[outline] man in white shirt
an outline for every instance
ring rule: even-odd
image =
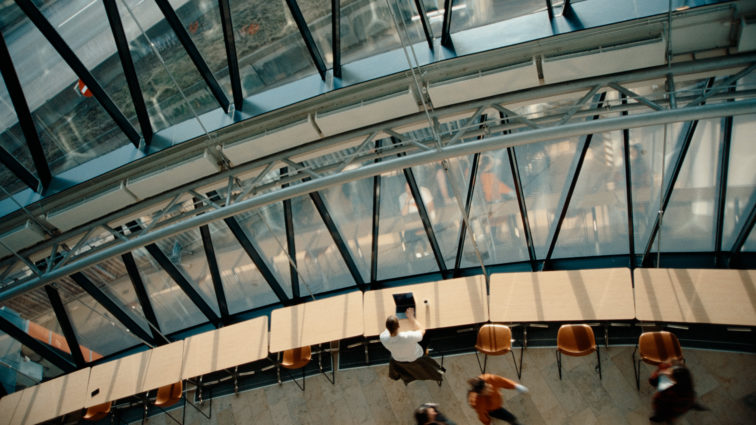
[[[407,318],[414,329],[399,332],[399,323],[398,318],[394,315],[390,315],[386,320],[386,328],[380,335],[380,340],[384,347],[390,351],[393,359],[397,361],[406,362],[412,362],[423,356],[424,352],[419,343],[422,339],[425,331],[424,327],[416,319],[413,308],[408,308],[406,311]]]
[[[394,315],[389,316],[386,321],[386,328],[380,335],[380,341],[391,353],[391,360],[389,364],[389,377],[394,380],[402,379],[405,385],[414,380],[435,380],[440,386],[443,379],[444,368],[433,359],[425,354],[424,350],[419,343],[423,338],[425,330],[422,324],[416,319],[414,308],[407,308],[406,313],[412,329],[399,331],[399,319]]]

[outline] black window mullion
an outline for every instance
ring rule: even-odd
[[[552,20],[553,20],[554,16],[553,8],[551,0],[545,0],[546,4],[546,7],[549,19]]]
[[[283,202],[284,219],[286,234],[288,254],[291,261],[289,264],[290,270],[290,276],[292,291],[292,298],[296,300],[300,299],[299,276],[296,258],[296,247],[291,200],[286,198]]]
[[[722,239],[724,223],[724,217],[726,205],[726,198],[728,175],[730,151],[731,151],[731,144],[733,120],[732,116],[722,118],[721,130],[722,146],[720,154],[718,183],[717,194],[717,199],[714,228],[715,232],[715,238],[714,249],[716,262],[720,264],[722,249]]]
[[[418,186],[411,168],[405,168],[403,171],[416,205],[424,228],[440,271],[445,278],[447,275],[447,268],[440,247],[438,243],[430,220],[429,215],[421,195],[421,192]]]
[[[68,345],[71,355],[78,368],[82,368],[86,365],[86,361],[84,358],[73,327],[68,315],[66,311],[59,293],[57,289],[51,285],[46,285],[45,290],[49,300]]]
[[[129,314],[129,313],[98,288],[90,279],[80,272],[76,272],[70,276],[76,283],[96,301],[100,304],[131,332],[132,334],[146,343],[154,345],[159,345],[161,341],[152,338]]]
[[[145,246],[146,249],[153,258],[182,290],[206,317],[214,326],[218,327],[220,320],[219,318],[210,306],[179,269],[156,244],[150,244]]]
[[[286,0],[287,5],[292,16],[295,21],[298,28],[313,61],[320,75],[322,80],[325,80],[326,66],[319,51],[296,0]]]
[[[507,151],[510,167],[512,173],[515,190],[518,202],[519,210],[528,248],[529,257],[532,271],[538,271],[537,258],[526,206],[525,197],[520,175],[515,151],[513,147],[508,147]]]
[[[480,157],[481,153],[475,153],[473,158],[465,204],[465,214],[469,219],[477,177],[477,172],[479,165]],[[457,249],[453,274],[456,278],[459,275],[464,248],[464,242],[466,237],[467,227],[467,220],[461,220]],[[481,120],[486,120],[483,116]]]
[[[133,286],[144,315],[146,319],[152,327],[151,331],[153,335],[154,340],[159,340],[163,337],[160,331],[160,327],[154,310],[145,286],[137,267],[135,260],[131,252],[128,252],[122,255],[122,259],[126,268],[128,274]]]
[[[367,290],[365,283],[351,254],[348,247],[339,231],[319,192],[311,192],[310,197],[331,236],[339,252],[355,282],[359,289],[363,291]]]
[[[426,10],[422,0],[414,0],[422,25],[425,36],[431,50],[433,50],[433,38],[432,29],[430,23],[428,19]]]
[[[247,237],[238,221],[235,217],[230,217],[223,220],[230,230],[267,282],[276,295],[283,304],[290,304],[291,302],[280,284],[271,270],[267,265],[265,261],[250,239]]]
[[[47,344],[40,341],[34,338],[16,326],[2,315],[0,315],[0,330],[7,334],[12,338],[17,340],[23,345],[29,348],[66,373],[70,373],[76,370],[76,366],[71,357],[64,354]]]
[[[151,125],[141,89],[129,49],[129,45],[123,28],[122,23],[115,0],[104,0],[103,3],[114,39],[134,107],[140,126],[145,143],[149,147],[153,134],[153,130]]]
[[[332,10],[332,44],[333,66],[333,73],[335,78],[342,78],[341,63],[341,51],[340,14],[340,0],[331,0]]]
[[[167,0],[154,0],[163,14],[167,22],[174,32],[210,90],[224,111],[228,113],[230,103],[208,66],[172,7]]]
[[[629,142],[630,140],[629,129],[623,129],[623,148],[626,191],[627,217],[628,223],[629,265],[632,270],[636,267],[635,243],[634,228],[634,214],[633,205],[631,169],[630,148]],[[622,104],[627,105],[627,98],[625,94],[621,94]],[[623,110],[622,115],[625,116],[629,113]]]
[[[448,47],[452,47],[452,42],[450,34],[450,30],[452,14],[452,0],[444,0],[444,13],[442,27],[442,31],[441,42],[442,46]]]
[[[0,162],[7,168],[21,181],[34,191],[41,191],[42,184],[40,182],[30,171],[5,149],[0,145]]]
[[[381,177],[380,174],[373,176],[373,196],[372,225],[371,256],[371,266],[370,283],[372,287],[377,282],[378,253],[379,229],[380,210],[381,190]],[[376,140],[375,150],[376,154],[380,153],[382,145],[382,140]],[[375,163],[381,162],[381,158],[379,157],[374,160]]]
[[[10,161],[11,156],[3,148],[1,161],[25,183],[35,191],[39,191],[39,185],[46,189],[51,180],[51,173],[27,102],[2,33],[0,33],[0,70],[16,114],[39,178],[30,179],[31,173],[19,164],[20,168],[12,168],[5,160],[6,156]]]
[[[199,227],[203,245],[203,247],[208,264],[215,294],[221,316],[221,321],[225,324],[230,322],[228,306],[220,272],[208,224]]]
[[[753,229],[754,225],[756,222],[756,193],[750,197],[749,203],[752,207],[748,217],[744,221],[742,226],[730,250],[730,255],[733,256],[739,253]]]
[[[73,71],[84,83],[100,104],[107,112],[130,141],[138,148],[140,137],[137,131],[110,98],[94,77],[44,16],[30,0],[15,0],[18,5]]]
[[[593,134],[587,134],[581,138],[579,153],[570,169],[572,173],[571,179],[566,189],[563,193],[560,202],[561,208],[559,216],[550,233],[550,244],[544,262],[544,267],[548,267],[552,255],[564,220],[572,198],[588,149],[592,140]],[[602,92],[598,101],[598,107],[600,108],[604,101],[606,92]],[[600,115],[594,115],[591,119],[597,120]]]
[[[226,51],[231,85],[235,109],[241,111],[243,107],[243,95],[240,80],[238,61],[235,45],[235,41],[231,13],[228,0],[218,0],[222,27],[223,28],[224,40]]]

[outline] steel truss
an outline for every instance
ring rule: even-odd
[[[362,128],[250,162],[202,180],[178,188],[77,228],[4,260],[0,266],[1,302],[57,279],[165,238],[277,202],[317,192],[326,188],[410,167],[437,162],[449,158],[533,143],[638,127],[756,113],[756,90],[731,91],[732,83],[750,73],[756,63],[756,55],[738,55],[719,59],[690,62],[540,87],[532,90],[490,97],[432,110]],[[692,73],[708,73],[712,75],[731,75],[723,83],[695,93],[683,92],[660,94],[652,98],[640,96],[625,87],[628,83],[669,77],[673,79]],[[515,114],[507,107],[515,103],[540,103],[544,98],[581,92],[573,104],[550,110],[544,116],[532,117]],[[141,230],[124,235],[108,225],[153,207],[156,212],[152,221]],[[607,102],[595,107],[586,101],[596,94],[613,89],[626,96],[628,101]],[[45,270],[30,269],[28,258],[35,256],[63,257]],[[439,132],[401,133],[400,128],[423,123]],[[448,121],[452,117],[463,124],[455,130],[443,132],[435,123]],[[222,185],[223,196],[210,199],[203,192],[203,188]],[[376,150],[377,135],[391,135],[398,143],[384,143]],[[362,137],[362,144],[333,151],[356,137]],[[292,159],[302,156],[316,157],[318,151],[329,152],[318,159],[299,162]],[[482,125],[480,118],[486,110],[494,111]],[[245,180],[239,177],[261,169]],[[681,108],[670,107],[672,97]],[[506,115],[506,121],[498,118],[500,112]],[[282,167],[287,167],[287,173],[277,172]]]

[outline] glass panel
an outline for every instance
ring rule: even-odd
[[[292,200],[292,211],[296,250],[296,261],[299,277],[300,295],[304,297],[309,295],[340,288],[356,285],[355,280],[349,272],[342,257],[314,205],[308,197],[298,197]]]
[[[556,141],[519,146],[515,148],[530,226],[537,257],[544,258],[547,253],[550,241],[550,229],[557,217],[561,194],[568,182],[570,168],[578,147],[578,139]]]
[[[661,231],[657,237],[661,238],[662,251],[670,252],[713,251],[714,239],[714,208],[716,196],[717,172],[721,148],[720,137],[721,120],[699,121],[668,205],[664,213]]]
[[[132,0],[119,3],[120,16],[128,39],[132,57],[153,127],[156,131],[192,118],[219,106],[217,102],[173,31],[154,2]],[[217,49],[225,58],[225,48],[221,46]],[[192,26],[193,20],[187,27]]]
[[[514,188],[512,173],[506,150],[500,150],[481,154],[479,163],[470,215],[470,225],[484,263],[495,264],[528,260],[527,244]],[[468,229],[466,234],[462,266],[474,267],[480,264],[474,250]],[[465,174],[465,180],[469,179],[469,169]]]
[[[369,282],[372,250],[373,183],[374,179],[370,178],[347,183],[341,186],[329,188],[320,192],[337,227],[345,242],[348,246],[354,260],[364,280]]]
[[[63,374],[61,370],[15,339],[0,330],[0,383],[9,393],[38,383],[44,379],[48,379]],[[40,288],[16,298],[0,307],[0,316],[13,324],[35,339],[47,343],[51,342],[57,347],[63,349],[68,347],[57,322],[44,290]]]
[[[78,87],[78,78],[48,42],[30,21],[24,20],[23,24],[6,40],[39,136],[52,172],[55,175],[130,143],[111,118],[87,89]],[[61,33],[79,57],[98,79],[109,93],[124,84],[122,77],[117,61],[106,60],[115,50],[111,39],[88,38],[79,34],[75,38],[66,30]],[[108,27],[86,13],[73,16],[82,2],[59,2],[60,6],[43,10],[54,25],[62,26],[61,30],[68,28],[80,19],[93,19],[93,34],[100,34],[100,29],[106,31]],[[131,103],[129,98],[122,98],[113,92],[111,96],[119,107],[125,108]],[[93,3],[86,11],[102,11],[102,5]],[[121,110],[127,117],[135,115],[128,109]],[[4,122],[2,128],[7,129],[11,122]],[[104,38],[110,31],[102,33]]]
[[[388,9],[387,2],[383,0],[355,0],[348,2],[343,0],[341,14],[341,38],[342,60],[345,64],[401,47],[399,36],[392,16],[392,12]],[[411,7],[411,1],[406,1],[405,3]]]
[[[542,0],[519,0],[515,4],[510,0],[465,0],[453,2],[452,11],[451,27],[450,30],[452,33],[501,21],[533,13],[539,11],[545,10],[545,2]],[[439,6],[443,9],[443,3]]]
[[[167,334],[188,328],[198,324],[208,322],[207,318],[170,277],[154,260],[145,248],[138,248],[133,254],[160,326],[161,332]]]
[[[311,0],[303,1],[301,0],[297,2],[315,42],[316,45],[328,69],[333,66],[332,40],[331,21],[331,0]],[[343,8],[345,2],[342,1],[341,7]],[[342,18],[342,26],[343,24],[343,16]]]
[[[286,234],[282,202],[266,206],[261,209],[238,215],[236,217],[252,244],[256,247],[259,254],[263,257],[278,283],[284,290],[288,297],[292,297],[289,268],[290,264],[288,254]]]
[[[179,235],[160,240],[157,244],[161,250],[187,279],[195,290],[198,290],[205,302],[209,304],[215,313],[219,314],[216,295],[212,284],[212,280],[209,279],[209,270],[199,229],[194,229]]]
[[[227,225],[222,222],[215,222],[209,224],[216,259],[221,276],[228,308],[231,314],[279,302],[278,298],[260,273],[258,269],[236,240]],[[200,285],[213,284],[208,268],[203,268],[194,276],[201,281]]]
[[[204,60],[222,87],[226,95],[230,97],[231,91],[230,80],[228,74],[228,64],[218,2],[205,0],[170,0],[178,16]]]
[[[623,154],[622,132],[610,132],[593,136],[585,157],[580,174],[559,234],[553,257],[557,258],[623,254],[628,252],[627,204]]]
[[[756,231],[752,230],[742,250],[743,251],[753,252],[756,251]],[[753,228],[756,229],[756,226]]]
[[[412,167],[416,181],[421,190],[423,201],[428,212],[432,227],[447,268],[453,268],[455,263],[462,213],[454,200],[454,190],[451,185],[451,181],[458,182],[463,179],[461,170],[450,169],[449,174],[452,178],[448,178],[440,163],[434,163],[423,166]],[[467,185],[458,185],[457,190],[464,199],[466,195]],[[402,206],[409,202],[409,208],[414,209],[410,196],[404,203],[400,200]],[[429,245],[427,250],[422,253],[435,259]],[[422,236],[425,236],[425,232],[422,228]]]
[[[242,86],[246,97],[266,89],[299,79],[317,72],[296,25],[284,0],[275,0],[264,2],[256,2],[237,0],[231,0],[230,4],[235,32],[235,39]]]
[[[60,280],[65,286],[66,291],[60,291],[68,313],[77,336],[79,344],[94,352],[92,357],[105,356],[129,348],[142,342],[96,300],[84,291],[75,283],[67,277]],[[149,329],[141,313],[141,309],[133,308],[138,302],[125,303],[115,294],[134,293],[130,283],[123,280],[114,280],[115,288],[109,288],[110,282],[103,282],[98,279],[96,274],[89,270],[85,273],[97,288],[118,304],[145,330]],[[135,298],[132,294],[126,298]]]
[[[668,125],[666,129],[662,126],[636,128],[630,129],[630,161],[633,207],[633,213],[635,248],[636,254],[643,254],[659,209],[660,192],[662,188],[662,175],[667,179],[672,161],[676,158],[683,141],[681,132],[683,125],[678,123]]]
[[[402,172],[398,171],[381,175],[381,195],[378,250],[378,279],[383,280],[397,277],[438,271],[438,267],[434,257],[414,201]],[[425,187],[423,198],[430,200],[432,196],[429,189]]]
[[[754,207],[754,201],[756,190],[756,168],[752,165],[756,163],[756,150],[753,149],[752,138],[756,131],[756,115],[734,116],[733,123],[728,174],[723,234],[722,239],[722,249],[727,252],[731,249],[749,213]]]
[[[17,116],[5,84],[0,83],[0,145],[30,172],[35,175],[37,175],[30,152],[26,144],[26,139],[19,125]],[[28,187],[16,175],[3,165],[0,170],[0,200],[4,199]],[[4,81],[0,76],[0,82]]]

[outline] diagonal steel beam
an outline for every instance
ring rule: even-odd
[[[530,224],[526,205],[524,191],[517,161],[515,149],[509,146],[507,149],[508,158],[513,177],[513,180],[523,227],[528,248],[529,257],[532,271],[537,271],[537,258]]]
[[[442,28],[441,45],[445,47],[452,47],[453,45],[450,34],[450,30],[452,14],[452,0],[444,0],[444,15],[443,17]]]
[[[357,286],[363,292],[368,289],[351,254],[348,247],[330,214],[319,192],[311,192],[310,197],[330,234],[341,256],[345,263]]]
[[[291,304],[291,301],[287,295],[271,270],[267,265],[265,261],[251,240],[247,237],[238,221],[235,217],[227,217],[224,221],[247,254],[256,266],[278,298],[285,305]]]
[[[287,243],[287,248],[290,261],[289,265],[290,271],[290,276],[292,291],[292,298],[296,300],[300,298],[299,277],[299,273],[297,268],[296,249],[295,237],[293,219],[291,199],[287,199],[283,201],[284,219]],[[287,167],[284,167],[280,170],[282,175],[286,174],[288,171]],[[290,185],[286,184],[281,186],[284,188]]]
[[[146,146],[149,146],[153,135],[153,129],[150,122],[143,95],[138,79],[131,55],[127,38],[124,31],[121,20],[115,0],[104,0],[103,3],[114,39],[117,49],[135,111],[137,116]]]
[[[428,43],[430,49],[433,50],[433,35],[431,26],[427,16],[427,12],[424,5],[423,0],[414,0],[417,11],[422,25],[426,40]]]
[[[7,168],[21,181],[34,191],[38,191],[42,185],[32,173],[26,169],[26,167],[0,145],[0,162]]]
[[[214,290],[221,315],[221,321],[225,324],[230,323],[228,306],[220,272],[217,261],[210,232],[208,225],[199,226],[204,250],[210,272]]]
[[[19,125],[22,131],[39,177],[39,182],[35,177],[33,186],[27,175],[21,176],[22,171],[12,169],[3,159],[3,163],[31,188],[35,191],[39,190],[39,183],[45,189],[51,181],[51,173],[37,132],[25,96],[2,33],[0,33],[0,70],[17,116],[19,121]],[[6,157],[10,158],[10,154],[6,154],[3,148],[2,159]]]
[[[623,143],[623,154],[626,189],[626,196],[628,229],[629,263],[630,269],[635,269],[636,265],[634,227],[634,219],[633,202],[632,189],[630,149],[629,141],[630,141],[629,129],[622,129]],[[627,99],[624,93],[621,97],[623,105],[627,103]],[[628,115],[627,111],[623,111],[622,116]]]
[[[66,355],[55,349],[49,345],[39,341],[31,336],[0,314],[0,331],[4,332],[14,339],[18,341],[23,345],[29,348],[66,373],[72,372],[77,369],[70,356]]]
[[[554,16],[554,13],[552,4],[551,0],[545,0],[546,4],[546,7],[549,20],[553,20]]]
[[[17,4],[73,71],[86,85],[93,95],[115,122],[128,139],[138,148],[140,137],[137,131],[110,98],[94,77],[35,5],[29,0],[15,0]]]
[[[379,226],[381,193],[381,175],[379,174],[373,176],[373,188],[372,199],[373,199],[372,212],[371,264],[370,281],[371,287],[377,280],[378,258]],[[375,148],[375,152],[378,153],[381,151],[383,139],[376,140]],[[379,157],[374,160],[374,163],[379,163],[383,159]]]
[[[608,86],[627,96],[655,110],[659,111],[664,109],[663,107],[654,102],[649,99],[634,92],[624,87],[617,83],[612,82],[608,84]]]
[[[404,168],[403,171],[407,184],[408,184],[418,210],[426,235],[427,236],[437,264],[443,276],[446,277],[448,272],[444,259],[429,217],[429,213],[422,198],[420,189],[415,179],[414,174],[410,168]]]
[[[662,201],[659,212],[656,217],[654,223],[651,228],[651,232],[645,246],[641,263],[642,266],[649,266],[649,256],[655,239],[661,224],[661,219],[660,215],[665,211],[671,197],[674,186],[686,156],[689,147],[698,124],[698,119],[690,122],[685,123],[680,134],[681,140],[681,148],[663,193]]]
[[[332,44],[333,66],[333,73],[335,78],[342,78],[341,61],[341,40],[340,23],[341,19],[340,10],[340,0],[331,0],[332,22]]]
[[[571,180],[563,193],[559,203],[562,207],[558,219],[554,224],[550,232],[550,244],[544,260],[544,268],[548,267],[552,255],[563,223],[570,204],[573,193],[580,175],[583,164],[593,136],[593,132],[582,137],[579,150],[570,169],[572,174]],[[602,92],[597,102],[599,109],[604,102],[606,92]],[[598,115],[591,117],[594,121],[599,119]]]
[[[287,5],[291,14],[295,21],[305,44],[312,59],[321,77],[321,79],[325,81],[326,66],[319,51],[296,0],[286,0]]]
[[[145,286],[137,267],[135,260],[131,252],[127,252],[121,256],[125,266],[136,295],[146,319],[149,322],[154,340],[159,340],[164,337],[160,332],[160,326]]]
[[[128,312],[101,290],[97,288],[93,282],[81,272],[76,272],[70,276],[75,282],[97,302],[103,306],[117,320],[126,327],[128,331],[148,345],[159,345],[161,342],[152,338],[130,315]]]
[[[182,290],[206,317],[216,328],[220,326],[220,319],[198,291],[192,285],[179,268],[167,256],[156,244],[150,244],[145,246],[146,249],[153,258],[161,267]]]
[[[473,158],[465,203],[465,215],[469,218],[471,208],[474,194],[474,190],[476,183],[477,175],[480,159],[480,153],[475,153]],[[458,277],[462,260],[467,229],[467,220],[461,220],[454,269],[453,276]]]
[[[730,152],[732,136],[733,120],[732,116],[722,118],[721,131],[721,136],[722,148],[720,154],[719,162],[718,185],[717,189],[714,230],[715,234],[714,249],[716,262],[720,262],[720,254],[722,251],[722,240],[726,202],[726,197],[728,177]]]
[[[744,221],[742,226],[730,250],[730,254],[734,255],[740,251],[751,233],[755,222],[756,224],[756,193],[754,193],[749,200],[749,205],[753,205],[748,216]]]
[[[46,285],[45,290],[49,300],[65,338],[73,359],[76,364],[77,368],[81,368],[85,367],[86,363],[76,336],[74,329],[64,306],[58,290],[51,285]]]
[[[174,32],[210,90],[224,111],[228,113],[230,103],[216,79],[186,30],[172,7],[167,0],[154,0],[161,11],[167,22]]]
[[[243,107],[243,94],[240,79],[240,75],[236,50],[234,34],[231,13],[229,4],[229,0],[218,0],[219,7],[227,58],[229,73],[235,109],[241,111]]]

